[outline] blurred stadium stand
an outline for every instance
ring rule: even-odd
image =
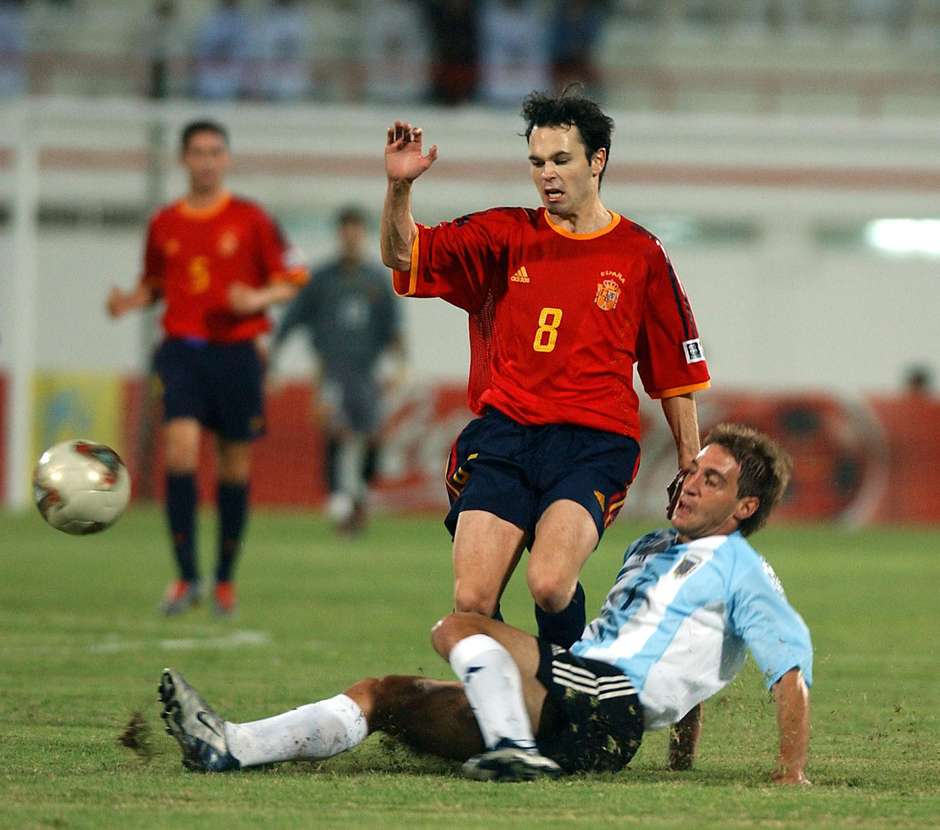
[[[596,47],[596,86],[608,106],[659,110],[884,113],[936,113],[940,107],[940,4],[935,0],[656,0],[592,0],[604,19]],[[167,92],[171,97],[196,94],[197,49],[201,28],[216,7],[214,0],[123,0],[35,0],[19,3],[3,0],[1,19],[23,15],[23,88],[30,93],[127,96]],[[291,87],[301,98],[329,102],[351,102],[402,97],[387,76],[400,77],[406,91],[417,99],[426,91],[427,55],[415,42],[427,42],[426,36],[406,40],[403,32],[421,28],[420,0],[297,0],[286,10],[264,0],[237,2],[255,40],[262,40],[274,13],[290,16],[306,35],[295,43],[285,42],[295,79]],[[550,0],[479,0],[474,4],[484,18],[494,17],[493,6],[504,3],[526,9],[544,25],[553,19],[559,4]],[[252,76],[262,76],[271,51],[258,42],[236,51]],[[0,63],[8,72],[17,69],[19,35],[0,37]],[[242,84],[239,97],[284,97],[260,84]],[[524,72],[538,78],[542,49],[533,43]],[[154,81],[155,63],[162,75]]]
[[[915,361],[937,372],[940,240],[940,0],[611,0],[594,7],[605,17],[596,46],[593,85],[619,123],[604,200],[662,237],[694,301],[717,387],[701,397],[703,426],[723,417],[747,418],[783,437],[804,470],[787,508],[791,517],[940,521],[940,496],[919,484],[922,470],[940,465],[940,397],[930,388],[916,400],[901,389],[904,372]],[[388,119],[405,114],[427,127],[443,154],[415,200],[419,221],[432,222],[498,203],[533,203],[516,113],[476,99],[444,111],[429,104],[432,46],[416,26],[426,5],[415,0],[340,0],[283,4],[307,20],[311,34],[290,66],[310,83],[301,98],[249,82],[237,102],[195,100],[193,46],[215,0],[0,1],[0,490],[0,498],[19,505],[24,497],[27,461],[53,441],[81,434],[116,443],[134,467],[139,495],[159,480],[159,447],[146,446],[154,417],[145,379],[154,321],[110,323],[102,308],[110,284],[129,285],[137,273],[144,222],[155,204],[179,194],[185,183],[175,163],[177,131],[186,120],[210,112],[231,125],[235,152],[232,187],[267,204],[315,264],[331,255],[332,215],[352,200],[378,211],[384,189],[380,151]],[[440,502],[439,463],[464,419],[465,316],[442,303],[405,302],[413,382],[394,403],[381,494],[388,507],[426,507]],[[317,439],[310,422],[309,365],[287,346],[285,367],[295,383],[271,403],[271,431],[260,447],[256,494],[262,503],[317,504]],[[658,512],[661,486],[675,457],[652,403],[641,474],[629,503],[631,513]],[[548,32],[558,4],[535,0]],[[270,3],[243,1],[242,10],[254,20]]]

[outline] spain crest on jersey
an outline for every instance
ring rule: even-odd
[[[621,292],[621,288],[616,281],[610,279],[606,279],[597,285],[597,290],[595,298],[595,302],[598,307],[605,311],[613,310],[616,306],[619,300]]]

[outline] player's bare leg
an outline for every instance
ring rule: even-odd
[[[464,679],[464,684],[410,676],[391,676],[363,679],[341,694],[258,721],[239,723],[222,720],[175,669],[164,670],[159,689],[167,731],[180,743],[185,767],[203,771],[222,771],[292,760],[329,758],[360,744],[372,732],[385,731],[417,750],[456,760],[470,759],[463,767],[471,777],[516,780],[561,774],[557,765],[537,752],[532,731],[538,728],[547,692],[536,679],[539,657],[536,640],[521,631],[476,614],[451,614],[436,626],[431,637],[435,647]]]
[[[393,736],[415,750],[454,760],[462,761],[483,750],[484,746],[479,727],[460,682],[434,680],[421,677],[392,675],[380,678],[369,678],[359,682],[345,692],[362,710],[368,722],[370,732],[381,731]]]
[[[460,680],[481,732],[486,751],[469,759],[464,765],[464,772],[470,777],[487,780],[523,780],[545,776],[556,777],[562,772],[556,763],[540,754],[534,737],[539,725],[547,691],[536,678],[540,655],[537,641],[532,636],[497,621],[472,613],[455,613],[442,620],[434,629],[432,639],[435,649],[447,660]]]
[[[251,442],[245,441],[231,441],[219,437],[217,444],[219,465],[218,470],[219,480],[226,483],[239,484],[245,484],[249,481],[251,468],[252,446]]]
[[[580,571],[598,543],[598,533],[592,516],[583,506],[571,500],[563,499],[552,503],[545,511],[537,524],[527,571],[527,583],[536,604],[536,616],[541,637],[567,647],[580,636],[585,623],[584,594],[578,583]]]
[[[167,422],[164,427],[164,453],[165,465],[168,472],[174,474],[189,474],[194,473],[198,466],[198,462],[201,428],[197,418],[175,418]]]
[[[455,610],[473,612],[489,617],[496,609],[503,590],[518,562],[524,542],[524,531],[513,524],[488,512],[479,510],[465,510],[459,515],[454,537],[453,554]]]
[[[598,543],[598,533],[591,514],[581,505],[571,500],[564,499],[552,503],[542,515],[537,525],[527,571],[527,581],[531,594],[539,606],[548,612],[555,613],[563,610],[571,600],[581,570]]]
[[[546,690],[536,678],[539,662],[539,651],[536,639],[531,635],[508,624],[473,613],[456,612],[447,616],[436,625],[432,632],[432,645],[442,658],[449,660],[452,651],[457,644],[473,635],[484,635],[493,639],[508,652],[519,671],[526,710],[533,726],[537,729],[546,694]]]
[[[161,604],[161,611],[169,616],[181,613],[200,600],[200,590],[195,545],[197,497],[195,475],[198,463],[201,428],[195,417],[173,418],[165,424],[163,431],[166,478],[166,511],[173,549],[178,571],[178,579],[170,585]]]
[[[217,442],[218,458],[218,472],[217,501],[219,517],[219,537],[214,594],[215,612],[222,617],[232,615],[236,609],[236,599],[233,580],[233,572],[240,548],[248,513],[248,484],[250,475],[252,446],[249,441],[233,441],[219,437]]]

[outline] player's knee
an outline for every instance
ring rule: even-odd
[[[347,696],[357,699],[362,698],[374,701],[381,699],[382,684],[385,678],[380,678],[370,677],[361,679],[346,691]]]
[[[488,617],[492,616],[497,604],[496,599],[490,594],[473,585],[458,584],[455,591],[454,603],[456,612],[467,612],[479,614]]]
[[[447,659],[451,649],[460,638],[457,634],[457,627],[454,614],[451,614],[439,620],[432,628],[431,633],[431,638],[432,646],[439,655],[445,659]]]
[[[573,587],[568,579],[551,574],[530,574],[528,578],[528,584],[531,595],[538,606],[549,613],[557,613],[564,610],[569,604],[573,591]]]
[[[483,627],[479,624],[487,618],[475,613],[455,612],[438,621],[432,629],[431,635],[432,645],[437,653],[446,660],[450,652],[459,641],[467,637],[482,632]]]
[[[184,474],[196,472],[198,464],[198,444],[194,445],[186,438],[179,438],[175,439],[171,438],[165,442],[164,454],[165,458],[165,465],[168,472],[176,474]]]
[[[165,452],[165,464],[167,472],[178,475],[195,473],[198,463],[198,454],[189,451],[188,447],[181,447],[173,448],[168,445]]]

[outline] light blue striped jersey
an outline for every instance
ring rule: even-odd
[[[587,626],[581,639],[569,649],[576,655],[613,664],[631,679],[644,707],[646,729],[660,728],[678,721],[692,708],[717,692],[735,678],[749,649],[770,688],[789,669],[799,667],[809,685],[812,681],[812,648],[808,627],[786,599],[781,584],[769,564],[756,552],[739,532],[679,543],[674,528],[649,533],[632,544],[598,618]]]

